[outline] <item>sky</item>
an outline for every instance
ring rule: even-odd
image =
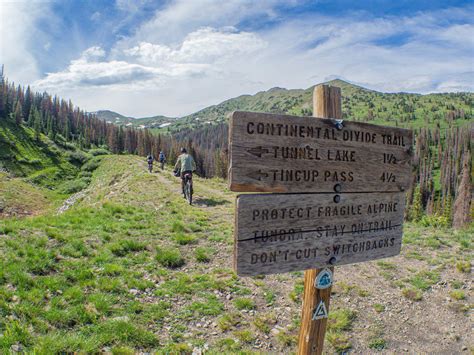
[[[304,88],[332,79],[339,78],[368,88],[385,92],[414,92],[418,93],[474,91],[474,5],[473,1],[403,0],[284,0],[171,0],[161,1],[139,0],[41,0],[19,1],[0,0],[0,62],[9,81],[72,100],[74,104],[89,112],[106,109],[135,117],[165,115],[174,117],[186,115],[236,96],[255,93],[275,87]]]

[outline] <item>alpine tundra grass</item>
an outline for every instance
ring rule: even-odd
[[[0,353],[8,353],[15,349],[38,354],[69,352],[93,353],[107,351],[126,353],[153,351],[160,353],[190,353],[195,349],[206,349],[211,353],[294,352],[296,343],[303,287],[301,272],[261,277],[238,278],[232,269],[234,194],[228,191],[223,180],[195,179],[196,205],[189,207],[179,193],[179,181],[167,171],[149,174],[143,161],[132,156],[104,156],[91,175],[91,182],[80,199],[64,213],[57,214],[56,210],[61,204],[60,195],[29,186],[45,196],[45,204],[34,207],[45,211],[29,217],[0,219]],[[468,343],[467,311],[472,303],[471,280],[472,248],[472,228],[459,232],[407,224],[401,256],[394,258],[338,268],[331,305],[326,344],[330,352],[355,349],[367,352],[377,350],[397,351],[403,346],[414,351],[431,351],[430,344],[408,334],[406,339],[393,325],[429,321],[456,325],[450,347],[459,348]],[[415,312],[416,318],[406,320],[409,310]],[[443,336],[431,330],[425,337]],[[436,242],[425,243],[431,236],[436,236]],[[8,184],[22,184],[21,180],[10,180]]]

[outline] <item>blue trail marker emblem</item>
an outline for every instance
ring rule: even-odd
[[[331,271],[327,268],[325,268],[318,274],[315,280],[315,287],[318,289],[324,289],[328,288],[332,285],[333,281],[333,276]]]

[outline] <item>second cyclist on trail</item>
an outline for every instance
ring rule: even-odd
[[[175,171],[177,175],[179,171],[180,172],[182,192],[184,197],[186,198],[184,189],[185,185],[185,176],[192,178],[192,174],[196,169],[196,164],[192,156],[188,154],[186,148],[181,148],[181,153],[177,159],[176,163],[174,167],[174,171]]]

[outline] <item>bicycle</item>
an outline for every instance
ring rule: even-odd
[[[152,173],[153,167],[153,163],[148,163],[148,169],[150,173]]]
[[[160,164],[161,170],[164,170],[165,160],[161,160],[163,161],[160,161]]]
[[[189,203],[191,206],[192,204],[193,187],[192,182],[192,173],[185,173],[183,179],[184,177],[184,194],[185,198]]]

